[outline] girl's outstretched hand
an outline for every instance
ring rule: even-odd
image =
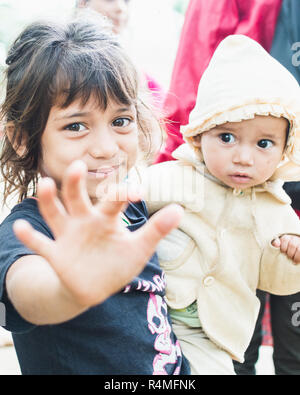
[[[129,201],[135,201],[140,200],[140,196],[121,187],[117,190],[123,197],[122,201],[112,201],[112,195],[108,195],[105,201],[93,206],[88,196],[85,184],[86,170],[84,163],[77,161],[69,167],[62,186],[62,198],[64,205],[58,197],[54,180],[48,178],[41,180],[38,190],[39,208],[44,218],[54,234],[55,240],[50,239],[33,229],[30,224],[23,220],[15,221],[14,230],[18,238],[29,248],[47,260],[52,267],[63,284],[77,303],[85,307],[89,307],[100,303],[130,282],[143,268],[155,251],[156,245],[163,237],[179,224],[183,212],[182,208],[176,205],[169,206],[159,211],[142,227],[134,232],[130,232],[124,225],[120,219],[120,212],[124,210]]]

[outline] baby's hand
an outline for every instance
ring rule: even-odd
[[[279,248],[281,252],[286,254],[290,259],[294,261],[295,265],[300,263],[300,237],[287,234],[273,240],[272,243],[273,246]]]

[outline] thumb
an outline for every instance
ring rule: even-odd
[[[184,211],[182,207],[176,204],[172,204],[160,210],[156,213],[149,219],[148,223],[134,233],[142,244],[144,253],[148,256],[150,256],[154,253],[156,246],[160,240],[166,236],[170,231],[177,227],[178,227],[183,215]]]
[[[278,237],[274,239],[271,244],[273,244],[271,245],[277,248],[279,248],[281,243],[280,240],[280,238]]]

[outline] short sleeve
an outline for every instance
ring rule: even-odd
[[[25,209],[22,209],[22,203],[18,205],[19,209],[15,210],[4,220],[0,226],[0,302],[5,305],[6,321],[5,329],[18,333],[26,332],[34,327],[34,325],[28,322],[21,317],[15,309],[8,297],[5,284],[7,272],[11,265],[23,256],[30,255],[35,255],[35,253],[23,245],[14,234],[13,227],[14,222],[18,219],[26,219],[35,229],[49,237],[53,238],[52,234],[40,215],[38,211],[36,201],[29,204],[24,204]]]

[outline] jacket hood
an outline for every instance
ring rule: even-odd
[[[192,145],[193,137],[227,122],[238,122],[253,118],[257,115],[273,116],[286,118],[290,124],[289,136],[283,161],[279,165],[271,180],[280,179],[284,181],[300,181],[300,89],[297,81],[290,72],[270,55],[255,41],[243,35],[230,35],[220,43],[200,81],[196,103],[189,117],[189,124],[180,128],[185,141]],[[194,148],[201,159],[201,152]]]

